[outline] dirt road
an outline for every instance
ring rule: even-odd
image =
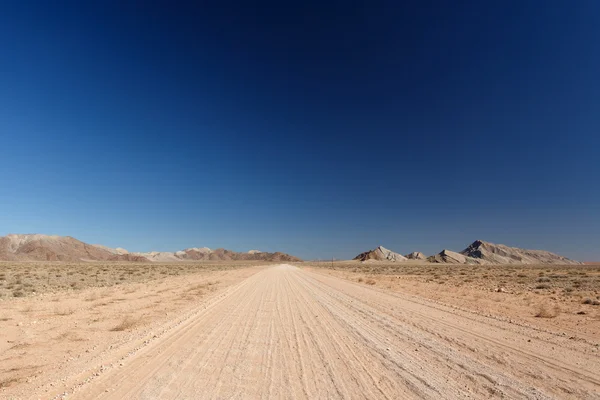
[[[103,374],[75,392],[73,398],[165,399],[276,398],[413,398],[450,399],[477,398],[600,398],[600,357],[597,345],[567,337],[558,332],[543,331],[437,304],[418,297],[394,293],[281,264],[264,270],[231,287],[217,300],[206,305],[196,316],[141,350],[122,365]]]

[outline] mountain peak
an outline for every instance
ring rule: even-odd
[[[382,246],[378,246],[376,249],[365,252],[360,254],[353,259],[356,260],[365,261],[371,259],[371,260],[388,261],[396,262],[399,261],[405,261],[408,259],[400,254],[392,251]]]
[[[494,264],[579,264],[579,262],[571,260],[565,257],[543,250],[531,250],[511,247],[501,244],[496,244],[479,240],[477,240],[459,254],[472,258],[485,261]]]

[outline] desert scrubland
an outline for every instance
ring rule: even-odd
[[[532,398],[600,398],[600,346],[599,266],[545,266],[446,265],[419,263],[352,262],[279,264],[249,263],[181,263],[177,264],[85,263],[3,263],[0,274],[0,398],[396,398]]]

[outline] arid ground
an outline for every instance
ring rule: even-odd
[[[163,399],[186,398],[408,398],[455,399],[472,398],[591,399],[600,397],[600,266],[483,266],[338,262],[258,265],[245,262],[202,264],[54,263],[0,264],[0,398]]]

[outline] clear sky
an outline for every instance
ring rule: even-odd
[[[520,247],[548,249],[579,260],[600,260],[600,2],[594,0],[568,1],[418,1],[312,2],[197,2],[194,6],[176,2],[42,1],[5,1],[0,6],[0,233],[39,233],[69,235],[90,242],[137,251],[169,250],[200,246],[287,252],[305,258],[348,258],[380,244],[403,253],[421,251],[431,255],[445,248],[460,251],[476,238]]]

